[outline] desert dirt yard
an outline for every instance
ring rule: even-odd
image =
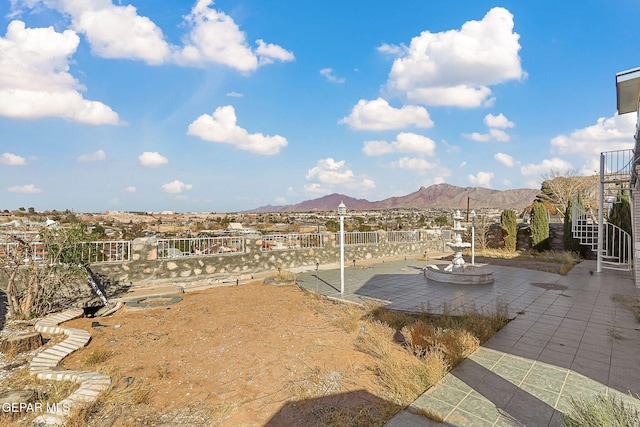
[[[231,426],[340,425],[340,418],[371,420],[358,425],[381,425],[402,408],[399,404],[390,402],[388,392],[375,377],[375,357],[358,349],[357,343],[364,311],[359,308],[322,299],[293,285],[270,285],[258,282],[232,287],[219,287],[182,295],[185,299],[172,305],[134,310],[126,307],[110,317],[97,319],[83,318],[67,322],[67,326],[89,330],[93,338],[88,346],[72,354],[63,361],[65,368],[97,370],[112,375],[116,389],[137,386],[139,392],[132,398],[121,400],[107,396],[84,417],[92,425],[182,425]],[[398,345],[394,350],[399,361],[411,356]],[[92,322],[97,320],[106,326],[92,327]],[[349,413],[335,414],[336,408]]]

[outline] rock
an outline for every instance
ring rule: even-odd
[[[8,338],[0,342],[0,349],[3,353],[14,352],[20,353],[34,350],[43,345],[43,340],[41,334],[36,332],[21,335]]]

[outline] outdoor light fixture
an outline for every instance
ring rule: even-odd
[[[343,201],[339,205],[337,209],[338,215],[340,218],[340,274],[341,294],[344,294],[344,217],[346,214],[346,207]]]

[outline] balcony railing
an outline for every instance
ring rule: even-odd
[[[245,251],[245,238],[241,236],[226,236],[224,237],[186,238],[164,239],[158,239],[157,243],[158,257],[160,259],[194,256],[218,255],[244,253]]]

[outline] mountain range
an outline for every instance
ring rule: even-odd
[[[529,189],[494,190],[480,187],[460,187],[443,183],[421,188],[417,191],[404,196],[394,197],[372,202],[365,199],[358,199],[342,194],[335,193],[311,200],[304,201],[294,205],[276,206],[268,205],[247,211],[253,213],[284,212],[335,211],[340,202],[344,202],[348,210],[377,210],[402,208],[407,209],[413,208],[418,209],[440,208],[449,209],[466,209],[468,200],[471,209],[485,208],[521,210],[532,203],[541,190]]]

